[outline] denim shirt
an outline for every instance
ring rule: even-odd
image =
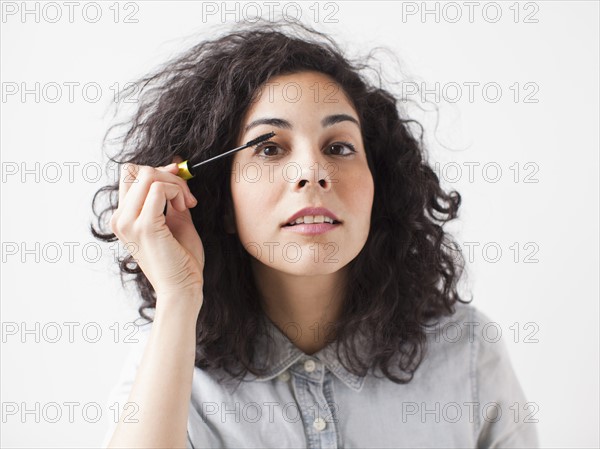
[[[265,376],[257,377],[249,373],[239,383],[219,382],[213,373],[195,367],[189,411],[187,448],[326,448],[507,447],[539,447],[536,420],[513,369],[503,339],[495,341],[482,331],[490,319],[470,304],[455,303],[455,314],[439,319],[439,325],[427,333],[427,349],[421,364],[408,384],[397,384],[384,377],[379,369],[371,369],[364,378],[347,371],[335,354],[335,341],[310,356],[297,348],[269,319],[265,318],[273,340],[261,335],[255,357],[270,368]],[[140,328],[140,343],[136,343],[123,369],[120,380],[111,393],[108,403],[126,404],[151,324]],[[113,422],[105,437],[105,447],[117,424]],[[271,357],[267,358],[268,349],[272,349]]]

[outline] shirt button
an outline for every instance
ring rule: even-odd
[[[285,371],[279,375],[278,378],[279,380],[283,382],[287,382],[290,378],[290,375],[288,371]]]
[[[306,372],[312,372],[315,370],[316,366],[315,362],[313,360],[309,359],[310,360],[306,360],[304,364],[304,368]]]
[[[326,422],[323,418],[319,417],[313,422],[314,427],[319,431],[322,431],[326,426]]]

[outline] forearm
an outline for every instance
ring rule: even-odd
[[[110,442],[108,448],[119,447],[185,447],[188,414],[194,365],[196,342],[195,327],[199,309],[179,297],[176,305],[165,310],[157,309],[146,347],[128,400],[139,407],[137,413],[129,419],[137,422],[123,422],[123,412]],[[157,301],[160,305],[161,297]]]

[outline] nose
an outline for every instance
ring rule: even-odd
[[[295,156],[290,163],[293,167],[286,167],[284,176],[293,186],[294,190],[300,191],[301,189],[308,190],[316,190],[327,191],[332,188],[332,183],[339,182],[334,178],[334,174],[338,171],[332,161],[325,156],[319,144],[311,138],[307,138],[306,140],[298,141],[292,153]]]
[[[331,176],[331,163],[326,164],[324,166],[318,162],[316,162],[310,165],[305,165],[300,168],[299,167],[300,173],[296,180],[293,180],[295,190],[308,189],[316,189],[326,191],[330,190],[334,181]]]

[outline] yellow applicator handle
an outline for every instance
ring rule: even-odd
[[[178,163],[179,172],[178,170],[177,176],[178,176],[185,180],[189,180],[189,179],[193,178],[193,176],[189,170],[188,165],[188,160]]]

